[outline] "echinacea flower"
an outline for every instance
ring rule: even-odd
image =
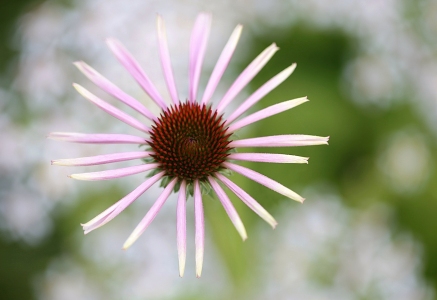
[[[274,44],[270,45],[247,66],[216,105],[208,104],[234,52],[242,30],[241,24],[236,27],[219,57],[202,97],[198,97],[198,87],[202,64],[205,55],[211,20],[210,15],[202,13],[196,19],[190,42],[189,75],[189,94],[186,101],[182,101],[177,92],[170,60],[164,23],[161,17],[157,17],[158,42],[163,72],[172,103],[166,103],[146,74],[128,51],[115,39],[108,39],[107,44],[112,52],[148,95],[162,110],[160,117],[156,116],[137,100],[127,94],[84,62],[75,62],[79,70],[95,84],[106,92],[132,108],[152,122],[150,127],[99,98],[78,84],[72,84],[82,96],[112,116],[142,132],[139,136],[119,134],[93,134],[54,132],[48,138],[69,142],[97,144],[137,144],[147,146],[144,151],[118,153],[78,158],[53,160],[51,164],[69,166],[89,166],[138,159],[143,159],[142,163],[135,166],[106,171],[76,174],[69,177],[80,180],[106,180],[150,171],[148,178],[133,191],[90,221],[82,225],[86,234],[105,224],[114,218],[159,180],[165,189],[123,245],[123,249],[130,247],[149,226],[173,190],[178,193],[177,210],[177,242],[180,277],[184,273],[186,253],[186,201],[191,194],[194,199],[196,260],[196,276],[201,277],[204,251],[204,217],[201,186],[207,185],[212,188],[243,240],[247,238],[244,225],[222,186],[226,187],[239,197],[250,208],[274,228],[277,224],[273,217],[253,198],[227,177],[229,171],[237,172],[291,199],[301,202],[305,199],[276,181],[245,167],[237,165],[232,161],[245,161],[279,163],[307,163],[308,158],[290,155],[265,153],[236,153],[236,149],[243,147],[285,147],[327,144],[328,137],[301,135],[280,135],[234,140],[233,133],[247,125],[287,110],[308,101],[306,97],[281,102],[244,117],[240,117],[262,98],[286,79],[295,70],[296,64],[291,65],[268,81],[250,96],[226,118],[222,117],[224,110],[236,96],[264,66],[279,48]]]

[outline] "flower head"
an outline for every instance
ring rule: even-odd
[[[223,111],[228,105],[270,59],[278,49],[275,43],[268,47],[247,66],[216,105],[208,104],[234,52],[242,30],[241,24],[236,27],[224,48],[212,73],[202,98],[198,97],[198,87],[203,59],[205,55],[211,20],[210,15],[202,13],[196,19],[190,42],[189,83],[189,95],[186,101],[180,100],[175,84],[167,42],[164,22],[161,17],[157,16],[158,41],[163,72],[172,103],[168,105],[132,55],[116,39],[108,39],[107,44],[116,57],[149,96],[162,110],[160,116],[156,116],[137,100],[123,91],[84,62],[75,62],[79,70],[101,89],[132,108],[153,123],[150,127],[99,98],[78,84],[73,85],[81,95],[109,114],[140,131],[141,135],[137,136],[120,134],[90,134],[55,132],[50,134],[49,138],[68,142],[108,144],[137,144],[147,146],[144,151],[118,153],[78,158],[53,160],[51,164],[69,166],[90,166],[137,159],[143,159],[142,163],[136,166],[104,171],[69,175],[76,180],[106,180],[149,171],[147,179],[133,191],[87,223],[82,224],[85,234],[109,222],[159,180],[164,188],[161,194],[124,244],[123,249],[130,247],[146,229],[153,220],[173,190],[178,193],[177,210],[177,241],[180,276],[184,274],[186,251],[186,201],[191,194],[194,198],[196,258],[196,276],[200,277],[203,263],[204,243],[204,219],[201,186],[207,185],[212,188],[244,241],[247,237],[244,225],[222,186],[226,187],[234,193],[248,206],[274,228],[277,224],[273,217],[254,199],[226,176],[228,170],[239,173],[291,199],[302,202],[304,198],[274,180],[247,168],[237,165],[232,161],[246,161],[280,163],[307,163],[308,158],[290,155],[265,153],[239,153],[235,150],[242,147],[285,147],[327,144],[328,137],[301,135],[282,135],[234,140],[233,133],[241,128],[257,121],[290,109],[307,101],[306,97],[290,100],[273,105],[245,117],[241,117],[246,111],[287,78],[295,68],[293,64],[268,81],[251,95],[227,118],[223,118]]]

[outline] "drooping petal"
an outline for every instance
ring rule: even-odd
[[[107,223],[114,218],[146,191],[154,184],[164,176],[165,172],[164,171],[155,175],[148,179],[130,193],[116,203],[94,218],[85,224],[81,224],[83,228],[85,234],[86,234],[102,226]]]
[[[238,77],[223,97],[219,103],[217,109],[218,113],[221,113],[224,109],[235,97],[265,65],[279,48],[273,43],[252,61],[249,65]]]
[[[205,53],[210,30],[211,22],[211,15],[204,13],[200,13],[195,22],[190,41],[190,52],[189,75],[190,82],[189,93],[189,100],[193,102],[197,99],[198,86],[200,77],[201,69]]]
[[[221,181],[233,192],[250,208],[257,214],[274,228],[276,227],[277,223],[275,219],[254,199],[247,193],[237,185],[225,176],[217,172],[216,177]]]
[[[98,144],[144,144],[147,142],[144,138],[131,135],[119,134],[89,134],[69,132],[51,132],[47,137],[47,138],[60,141],[79,143]]]
[[[292,74],[296,67],[295,63],[289,67],[284,70],[272,78],[262,86],[259,88],[248,98],[227,118],[226,123],[229,124],[236,119],[266,95],[280,84]]]
[[[329,137],[323,137],[307,135],[299,135],[284,135],[268,136],[256,138],[245,139],[232,141],[229,145],[229,147],[235,147],[233,148],[244,147],[283,147],[304,146],[317,145],[328,144]]]
[[[120,62],[128,71],[135,79],[143,89],[155,103],[163,109],[166,109],[167,106],[159,93],[156,88],[146,74],[142,69],[139,64],[136,60],[119,41],[113,38],[107,39],[107,44],[110,49]]]
[[[251,179],[271,189],[276,192],[285,196],[291,199],[302,203],[305,199],[299,195],[281,184],[271,179],[266,176],[247,168],[228,162],[224,162],[222,165],[227,168]]]
[[[173,102],[175,104],[179,103],[179,99],[177,90],[173,74],[167,40],[166,30],[164,21],[159,14],[157,17],[157,22],[158,42],[160,53],[161,63],[163,70],[167,86],[168,89]]]
[[[151,163],[149,164],[145,164],[112,170],[85,173],[81,173],[69,175],[73,179],[89,181],[108,180],[128,176],[148,171],[156,168],[160,165],[157,163]]]
[[[204,253],[204,216],[201,191],[198,179],[194,183],[194,198],[195,220],[195,243],[196,251],[196,277],[200,278],[202,270]]]
[[[234,30],[230,37],[221,54],[215,66],[210,78],[203,95],[201,103],[206,104],[212,96],[215,90],[227,67],[236,47],[242,31],[243,26],[239,24]]]
[[[237,212],[232,204],[230,200],[224,191],[220,186],[212,177],[208,177],[208,179],[211,185],[218,197],[226,212],[243,240],[243,241],[247,239],[247,234],[244,226]]]
[[[151,120],[155,120],[155,115],[151,112],[142,104],[139,101],[127,94],[91,67],[84,62],[80,61],[73,64],[89,79],[100,88],[135,110]]]
[[[76,90],[85,98],[106,112],[112,116],[133,127],[134,128],[147,133],[150,129],[143,123],[134,118],[99,98],[81,86],[74,83],[73,85]]]
[[[128,238],[124,244],[123,247],[124,250],[128,249],[139,237],[147,228],[154,219],[171,193],[177,181],[177,178],[174,178],[166,187],[162,193],[155,202],[145,216],[137,226]]]
[[[280,163],[308,163],[308,157],[303,157],[299,156],[282,154],[262,153],[232,153],[226,158],[233,160],[250,161],[257,162]]]
[[[179,271],[180,277],[183,277],[185,268],[186,258],[186,182],[182,181],[180,186],[177,207],[177,243],[179,266]]]
[[[149,157],[152,152],[142,151],[137,152],[128,152],[108,154],[95,156],[78,158],[66,159],[57,159],[51,161],[52,165],[69,166],[88,166],[104,164],[117,162]]]
[[[135,192],[135,190],[114,204],[85,224],[81,224],[83,230],[85,235],[96,229],[106,224],[115,217],[123,210],[128,206],[136,199],[141,195],[138,195],[133,201],[131,195]],[[115,215],[114,212],[118,207],[118,211]],[[141,188],[139,186],[137,189]],[[124,207],[121,209],[119,208]]]
[[[232,133],[241,128],[248,125],[263,119],[271,116],[285,111],[295,107],[303,103],[308,101],[307,97],[303,97],[292,100],[282,102],[268,107],[250,115],[234,123],[228,128],[228,132]]]

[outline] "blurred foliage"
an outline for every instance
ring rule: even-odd
[[[0,44],[0,70],[5,70],[9,66],[10,62],[14,57],[17,50],[12,48],[11,45],[17,19],[25,10],[31,4],[37,2],[33,0],[18,0],[16,1],[6,3],[8,4],[3,3],[1,6],[0,13],[1,26],[0,27],[0,41],[2,41]]]
[[[406,99],[400,99],[387,109],[369,108],[364,109],[356,106],[340,88],[341,73],[348,58],[353,55],[354,43],[340,32],[326,31],[319,31],[303,26],[296,26],[288,30],[276,31],[273,35],[256,37],[252,53],[246,57],[254,57],[274,40],[280,49],[265,69],[252,81],[251,86],[253,91],[293,62],[297,62],[298,66],[290,78],[264,98],[256,109],[263,108],[281,101],[308,95],[310,101],[292,110],[256,123],[252,128],[251,136],[262,136],[292,133],[300,133],[324,136],[330,135],[329,146],[303,147],[285,149],[275,148],[263,149],[269,152],[284,153],[311,157],[308,165],[298,165],[251,163],[245,165],[286,185],[299,193],[307,186],[313,183],[322,182],[332,184],[342,195],[346,205],[362,208],[367,207],[376,201],[380,201],[390,204],[396,212],[397,230],[410,232],[423,244],[425,276],[437,287],[437,242],[435,231],[437,224],[437,171],[433,169],[423,188],[415,193],[400,194],[392,190],[377,169],[377,159],[381,146],[394,131],[412,127],[418,130],[425,135],[435,162],[437,150],[435,139],[412,104]],[[239,182],[250,194],[255,195],[268,210],[273,212],[280,202],[285,200],[278,194],[257,184],[251,184],[250,180],[241,179],[246,183]],[[289,203],[290,209],[299,204]],[[241,255],[238,259],[252,259]]]
[[[0,274],[0,289],[2,299],[33,299],[32,277],[46,268],[49,261],[52,257],[58,253],[55,239],[50,239],[35,247],[19,242],[11,242],[5,235],[0,234]],[[37,1],[31,0],[17,0],[1,4],[0,15],[1,24],[0,29],[0,75],[8,74],[11,75],[11,69],[17,50],[13,48],[13,38],[17,20],[26,9]],[[11,77],[5,76],[0,76],[0,88],[11,83]]]

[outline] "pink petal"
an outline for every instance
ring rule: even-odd
[[[236,119],[256,103],[290,76],[296,67],[295,63],[289,67],[284,70],[275,76],[267,82],[257,90],[234,111],[227,119],[226,124],[229,124]]]
[[[189,87],[190,96],[189,100],[193,102],[196,101],[197,97],[198,86],[200,77],[201,69],[205,53],[210,30],[211,20],[211,16],[208,14],[202,13],[197,16],[190,40],[190,64],[189,69],[190,89]]]
[[[167,106],[159,93],[156,88],[143,70],[135,59],[124,47],[120,42],[115,39],[111,38],[107,40],[107,44],[113,53],[121,63],[135,79],[154,102],[164,110]]]
[[[107,223],[114,218],[146,191],[154,184],[165,175],[165,171],[159,173],[148,179],[134,190],[116,203],[94,218],[88,222],[82,225],[85,234],[86,234],[102,226]]]
[[[281,184],[259,173],[247,168],[227,162],[224,162],[222,165],[227,168],[251,179],[273,190],[274,191],[287,197],[302,203],[305,199],[299,195]]]
[[[196,277],[200,278],[202,270],[204,253],[204,214],[203,210],[202,197],[198,180],[194,181],[194,198],[195,220],[195,235],[196,257]]]
[[[308,158],[306,157],[282,154],[260,153],[231,153],[227,158],[231,160],[251,161],[256,162],[281,163],[308,163]]]
[[[80,143],[99,144],[146,144],[146,140],[144,138],[131,135],[119,134],[90,134],[67,132],[51,132],[47,137],[47,138],[60,141]]]
[[[177,244],[179,265],[179,269],[180,277],[183,277],[185,268],[186,256],[186,197],[186,182],[182,180],[180,187],[177,206]]]
[[[156,168],[160,165],[157,163],[151,163],[149,164],[145,164],[129,167],[97,172],[82,173],[69,175],[71,178],[79,180],[93,181],[104,180],[108,180],[128,176],[148,171]]]
[[[252,62],[240,75],[235,81],[221,100],[217,108],[218,113],[221,113],[224,109],[235,97],[265,65],[279,48],[274,43],[267,48],[256,58]]]
[[[237,185],[233,182],[223,175],[217,172],[216,177],[221,181],[233,192],[250,208],[257,214],[274,228],[276,227],[277,223],[273,217],[254,199]]]
[[[109,104],[96,96],[81,86],[77,84],[73,84],[74,88],[85,98],[109,114],[127,124],[143,132],[149,133],[149,129],[146,125],[134,118],[123,112],[117,108]]]
[[[160,15],[158,15],[157,18],[158,43],[159,45],[161,62],[166,82],[169,92],[174,104],[179,103],[179,99],[177,90],[173,74],[168,46],[166,32],[165,25],[164,21]]]
[[[281,135],[261,137],[255,138],[245,139],[233,141],[229,144],[229,147],[235,147],[233,148],[242,147],[283,147],[304,146],[317,145],[328,144],[329,137],[323,137],[307,135],[299,135]]]
[[[87,157],[68,159],[62,159],[52,160],[52,165],[71,166],[87,166],[104,164],[117,162],[130,160],[148,157],[150,156],[151,152],[143,151],[137,152],[129,152],[117,153],[102,155]]]
[[[227,131],[231,133],[243,127],[260,120],[293,108],[309,100],[305,97],[296,99],[282,102],[268,107],[250,115],[236,122],[229,127]]]
[[[108,93],[121,101],[146,117],[151,120],[155,120],[155,116],[142,104],[137,100],[124,92],[119,88],[99,73],[84,62],[80,61],[73,64],[86,76],[95,84],[102,89]]]
[[[238,214],[227,195],[217,182],[211,177],[207,178],[211,184],[212,187],[216,193],[226,212],[243,240],[243,241],[247,239],[247,234],[244,226]]]
[[[236,47],[242,31],[243,25],[237,25],[230,37],[218,60],[212,73],[204,93],[201,104],[206,104],[212,96],[216,88],[228,65]]]
[[[167,186],[162,193],[155,202],[145,216],[137,226],[132,233],[128,238],[124,244],[123,247],[124,250],[128,249],[139,237],[147,228],[154,219],[171,193],[177,181],[177,178],[174,178]]]

